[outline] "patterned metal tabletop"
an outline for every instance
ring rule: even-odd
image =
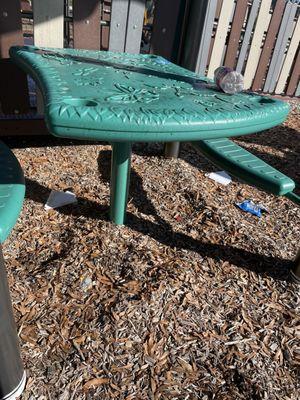
[[[54,135],[71,138],[116,141],[184,141],[233,136],[257,132],[279,124],[286,118],[289,108],[288,104],[278,100],[249,93],[242,93],[234,95],[226,94],[218,90],[212,81],[171,63],[159,56],[70,49],[43,49],[32,46],[11,47],[10,53],[12,58],[36,80],[43,94],[45,106],[45,117],[49,129]]]

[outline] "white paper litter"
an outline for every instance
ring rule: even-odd
[[[227,171],[216,171],[218,172],[214,172],[205,174],[205,176],[209,177],[210,179],[214,180],[214,181],[226,186],[232,181],[231,177],[225,172]]]
[[[56,208],[64,206],[70,204],[77,203],[76,195],[73,193],[69,191],[58,191],[52,190],[44,207],[45,210],[55,209]]]

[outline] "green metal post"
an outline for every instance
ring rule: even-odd
[[[123,142],[112,143],[111,177],[111,185],[110,189],[111,193],[110,206],[110,217],[113,222],[118,225],[124,224],[125,219],[129,185],[130,177],[131,155],[131,143]]]

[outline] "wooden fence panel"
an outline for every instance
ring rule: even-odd
[[[211,38],[210,42],[208,55],[207,59],[206,66],[208,66],[210,62],[213,48],[214,47],[215,35],[214,29],[215,25],[217,26],[219,19],[223,3],[224,0],[217,0],[217,6],[215,16],[213,23],[212,37]],[[216,29],[215,30],[216,32]]]
[[[286,55],[284,63],[279,77],[275,91],[276,94],[281,94],[284,90],[292,65],[298,46],[300,42],[300,18],[299,18],[296,24],[287,54]]]
[[[300,96],[300,82],[299,82],[295,95],[298,96]]]
[[[209,51],[210,47],[210,43],[213,30],[214,21],[217,10],[218,0],[209,0],[208,2],[206,14],[204,22],[204,28],[203,26],[202,36],[199,49],[198,54],[195,71],[204,77],[208,61]]]
[[[140,53],[141,41],[143,25],[144,14],[145,10],[145,0],[130,0],[128,12],[128,19],[126,37],[125,52],[132,53]]]
[[[112,0],[111,13],[110,29],[109,48],[110,51],[119,51],[121,52],[125,50],[127,20],[129,0]]]
[[[243,40],[239,55],[237,64],[236,69],[238,72],[242,72],[243,67],[245,62],[247,52],[251,36],[256,18],[259,10],[260,0],[253,0],[252,6],[250,12]]]
[[[102,15],[101,22],[103,22],[103,24],[101,24],[101,31],[100,38],[101,42],[100,47],[101,50],[108,50],[109,46],[109,36],[110,28],[108,24],[109,24],[111,15],[111,0],[104,0],[102,4]]]
[[[64,0],[53,0],[50,2],[47,0],[34,0],[33,4],[34,24],[34,44],[38,46],[60,48],[64,48],[64,34],[63,30],[64,24]],[[38,88],[37,93],[37,108],[39,114],[43,114],[43,102],[41,93]]]
[[[64,0],[51,0],[51,2],[48,0],[33,0],[34,26],[34,44],[37,46],[42,46],[62,48],[64,45],[64,35],[63,31],[64,21]]]
[[[299,48],[296,60],[294,66],[292,70],[291,77],[289,81],[286,93],[288,96],[299,95],[299,88],[300,84],[299,80],[300,76],[300,50]],[[297,87],[298,84],[298,89]],[[298,83],[299,81],[299,85]]]
[[[264,88],[264,92],[274,92],[277,80],[283,61],[284,55],[288,40],[292,33],[293,29],[293,21],[297,10],[298,4],[287,3],[276,43],[268,72],[265,83]]]
[[[252,83],[256,70],[261,52],[261,46],[264,34],[268,27],[270,20],[270,13],[269,15],[272,0],[263,0],[261,4],[256,22],[255,30],[254,31],[245,69],[244,76],[244,85],[245,89],[249,89]]]
[[[223,51],[224,47],[229,26],[230,18],[232,14],[235,4],[234,0],[227,0],[223,2],[221,12],[217,29],[216,34],[214,45],[208,70],[208,77],[211,78],[213,77],[215,69],[220,66],[222,59]]]
[[[21,21],[20,4],[19,0],[1,0],[0,5],[0,84],[1,88],[0,95],[0,113],[10,114],[27,112],[29,108],[29,103],[27,79],[26,74],[12,63],[9,58],[9,48],[13,45],[23,45],[23,38]]]
[[[235,68],[239,44],[241,34],[243,26],[248,5],[248,0],[238,0],[235,11],[228,43],[224,65],[231,68]]]
[[[85,0],[84,2],[81,0],[73,0],[73,24],[74,44],[74,48],[78,48],[94,50],[100,50],[100,44],[101,40],[100,33],[100,21],[101,17],[100,10],[100,4],[99,0]]]
[[[263,80],[265,77],[269,62],[275,43],[277,34],[280,27],[280,23],[282,19],[283,12],[286,4],[286,0],[277,0],[268,30],[263,48],[260,58],[259,64],[256,72],[252,86],[252,90],[256,91],[262,89]]]

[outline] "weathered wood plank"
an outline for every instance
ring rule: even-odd
[[[110,27],[107,25],[101,25],[100,30],[101,28],[100,41],[101,39],[100,49],[103,50],[108,50],[109,46],[109,37]],[[102,5],[102,21],[109,23],[110,22],[111,12],[111,0],[104,0],[101,5]]]
[[[292,33],[293,29],[293,21],[297,10],[298,4],[287,3],[281,25],[278,35],[272,58],[266,79],[264,87],[264,91],[270,93],[274,92],[278,76],[282,65],[285,52],[288,40]]]
[[[78,48],[94,50],[100,50],[100,44],[101,40],[100,35],[100,21],[101,17],[100,12],[100,4],[99,0],[85,0],[84,2],[80,0],[73,0],[73,21],[74,43],[74,48]]]
[[[299,82],[295,95],[296,96],[300,96],[300,82]]]
[[[206,66],[208,66],[210,62],[215,39],[214,28],[215,24],[217,28],[217,26],[219,19],[222,7],[223,1],[226,1],[224,0],[217,0],[217,4],[214,21],[213,22],[213,27],[210,40],[209,49]]]
[[[260,2],[260,0],[253,0],[252,6],[250,12],[243,40],[239,55],[237,64],[236,69],[238,72],[242,72],[245,61],[248,48],[255,21],[258,13]]]
[[[270,58],[275,44],[276,38],[277,33],[280,27],[280,23],[282,18],[283,12],[286,4],[286,0],[277,0],[271,20],[267,33],[265,41],[257,69],[252,86],[252,90],[256,91],[262,89],[263,79],[265,78],[267,69],[268,67]]]
[[[126,35],[125,51],[129,53],[138,53],[140,52],[143,23],[145,8],[145,0],[130,0],[128,11],[128,19]]]
[[[63,30],[64,26],[64,0],[53,0],[50,2],[47,0],[34,0],[33,3],[34,25],[34,44],[37,46],[60,48],[64,48],[64,34]],[[43,114],[43,103],[42,96],[39,90],[37,90],[37,108],[39,113]]]
[[[300,50],[299,48],[296,60],[291,73],[290,78],[286,92],[287,95],[289,96],[293,96],[294,94],[299,95],[299,88],[300,68]]]
[[[246,66],[244,74],[244,88],[248,90],[251,86],[256,70],[261,52],[261,46],[264,34],[264,33],[268,28],[270,20],[270,14],[271,0],[264,0],[261,4],[258,15],[255,28],[253,35]]]
[[[241,33],[248,5],[248,0],[238,0],[235,11],[228,43],[228,47],[226,53],[224,65],[231,68],[235,67]]]
[[[229,25],[230,18],[232,14],[235,4],[234,0],[227,0],[223,2],[220,16],[215,38],[214,46],[212,52],[212,54],[208,70],[208,77],[212,78],[214,74],[215,69],[220,66],[222,58],[223,52]]]
[[[275,91],[276,94],[281,94],[284,90],[292,65],[298,47],[300,42],[300,18],[298,18],[289,47],[280,74]]]
[[[197,58],[195,71],[199,73],[200,75],[204,75],[205,73],[208,62],[209,51],[210,47],[215,16],[216,15],[218,2],[217,0],[209,0],[207,6],[206,12],[200,45]]]
[[[111,13],[110,31],[109,44],[109,50],[112,51],[121,52],[125,51],[126,36],[127,22],[128,9],[129,5],[129,0],[112,0]]]
[[[9,58],[9,49],[11,45],[23,45],[23,40],[21,20],[21,16],[20,12],[18,12],[20,8],[20,4],[19,0],[1,0],[0,5],[0,58]]]
[[[64,45],[64,35],[63,31],[64,23],[64,0],[51,0],[51,2],[47,0],[33,0],[34,26],[34,44],[37,46],[42,46],[62,48]]]

